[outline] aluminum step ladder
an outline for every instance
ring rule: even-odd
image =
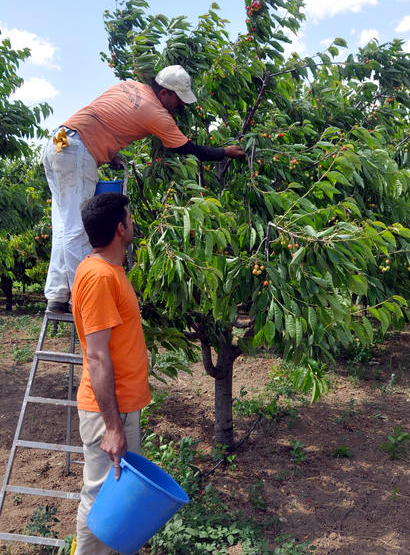
[[[46,311],[43,321],[22,405],[0,493],[0,517],[2,512],[5,495],[8,492],[16,494],[24,494],[74,500],[80,500],[80,494],[76,492],[71,492],[33,488],[9,483],[17,448],[41,449],[66,453],[66,477],[69,473],[70,465],[70,457],[71,453],[82,454],[84,448],[71,445],[71,411],[77,404],[72,398],[74,370],[74,365],[82,365],[82,355],[75,353],[75,328],[72,314],[68,313],[62,314],[57,314]],[[20,437],[27,405],[33,403],[66,407],[66,444],[56,444],[22,440]],[[34,396],[30,394],[38,366],[41,361],[65,364],[69,364],[68,387],[67,399],[57,399]],[[58,322],[67,322],[71,324],[70,353],[42,350],[48,324],[53,323],[56,327]],[[0,540],[16,541],[47,546],[60,547],[65,545],[65,540],[55,538],[0,532]]]

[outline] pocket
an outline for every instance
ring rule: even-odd
[[[105,424],[102,415],[97,412],[78,410],[80,423],[79,430],[81,439],[84,446],[88,447],[101,442],[105,433]]]

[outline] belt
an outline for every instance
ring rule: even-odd
[[[67,137],[72,137],[78,132],[74,130],[64,126],[60,126],[58,130],[54,135],[53,142],[56,146],[56,153],[60,153],[62,149],[68,146],[68,142]]]
[[[59,129],[64,128],[66,131],[66,135],[69,136],[73,136],[78,133],[77,132],[77,131],[72,129],[65,126],[60,126]]]

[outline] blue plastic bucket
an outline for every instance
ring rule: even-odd
[[[105,544],[111,548],[125,555],[132,555],[139,549],[185,504],[189,503],[189,498],[180,486],[164,471],[156,465],[142,456],[132,452],[127,452],[125,458],[121,458],[121,474],[119,480],[114,479],[114,468],[111,469],[88,515],[87,524],[92,533]]]
[[[94,196],[102,193],[109,192],[113,192],[122,193],[123,181],[124,180],[119,180],[107,181],[101,180],[97,182]]]

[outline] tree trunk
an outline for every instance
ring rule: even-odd
[[[13,298],[12,291],[12,286],[13,282],[11,278],[8,276],[2,275],[0,281],[0,285],[3,292],[6,298],[6,311],[11,311],[12,309]]]
[[[201,339],[202,351],[202,356],[205,369],[209,375],[215,379],[215,422],[214,426],[215,432],[215,443],[230,448],[234,447],[232,400],[233,364],[235,360],[241,353],[240,347],[232,345],[230,338],[221,336],[220,341],[220,346],[216,365],[213,364],[210,344],[205,339]]]
[[[233,360],[226,362],[225,374],[223,378],[215,380],[215,443],[224,446],[233,447],[234,443],[233,428],[232,396]]]

